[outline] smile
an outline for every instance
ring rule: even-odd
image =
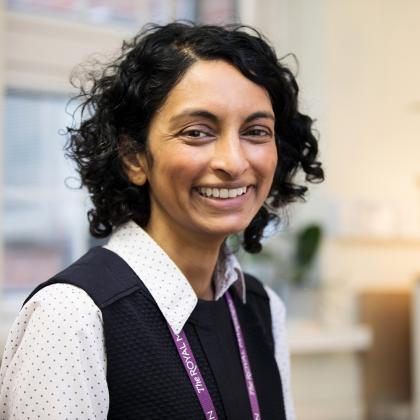
[[[199,187],[198,190],[199,194],[205,197],[219,198],[223,199],[234,198],[241,195],[245,194],[247,190],[246,186],[242,187],[236,188],[217,188],[203,187]]]

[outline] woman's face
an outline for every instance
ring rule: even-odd
[[[246,227],[263,204],[270,190],[277,162],[277,154],[274,134],[274,115],[267,91],[243,76],[236,68],[224,61],[199,61],[192,65],[178,84],[173,88],[160,110],[156,112],[149,129],[148,148],[151,159],[140,156],[141,167],[150,186],[151,202],[151,218],[146,230],[163,229],[180,234],[205,238],[210,236],[223,239],[230,234],[240,232]]]

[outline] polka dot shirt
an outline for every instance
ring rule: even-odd
[[[0,371],[0,419],[31,419],[73,419],[106,419],[109,406],[109,395],[106,380],[106,355],[101,311],[84,291],[76,286],[65,284],[54,284],[45,287],[35,294],[21,310],[10,331],[4,351]],[[150,236],[133,222],[128,222],[114,232],[106,247],[123,258],[142,280],[152,295],[169,325],[177,332],[181,330],[197,303],[197,297],[186,278],[168,256]],[[270,288],[265,287],[270,299],[276,359],[282,379],[286,415],[288,420],[295,420],[290,388],[289,356],[286,341],[284,306],[280,299]],[[215,283],[215,299],[220,299],[233,283],[245,302],[245,282],[238,262],[232,254],[223,267],[217,267]]]

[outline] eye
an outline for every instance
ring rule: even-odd
[[[190,141],[194,141],[201,140],[199,141],[208,140],[214,138],[214,135],[211,130],[206,127],[201,128],[201,127],[190,127],[181,131],[178,135],[183,138]]]
[[[211,135],[201,130],[195,129],[190,129],[192,130],[187,130],[182,132],[181,135],[192,138],[198,138],[196,139],[207,137]]]
[[[262,136],[270,135],[271,134],[266,131],[261,129],[252,129],[247,132],[248,135],[257,136],[257,137]]]
[[[272,132],[270,129],[261,127],[254,127],[247,129],[242,135],[247,137],[251,137],[255,139],[271,139],[272,137]]]

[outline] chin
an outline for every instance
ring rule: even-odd
[[[223,226],[224,225],[219,224],[216,226],[209,227],[206,229],[208,233],[216,236],[220,236],[227,237],[227,236],[241,233],[249,224],[240,223],[240,224],[231,225],[227,225]]]
[[[200,234],[205,236],[222,237],[224,238],[230,235],[242,233],[246,229],[252,220],[253,216],[248,214],[244,215],[235,215],[220,217],[196,218],[190,226],[196,233],[200,232]]]

